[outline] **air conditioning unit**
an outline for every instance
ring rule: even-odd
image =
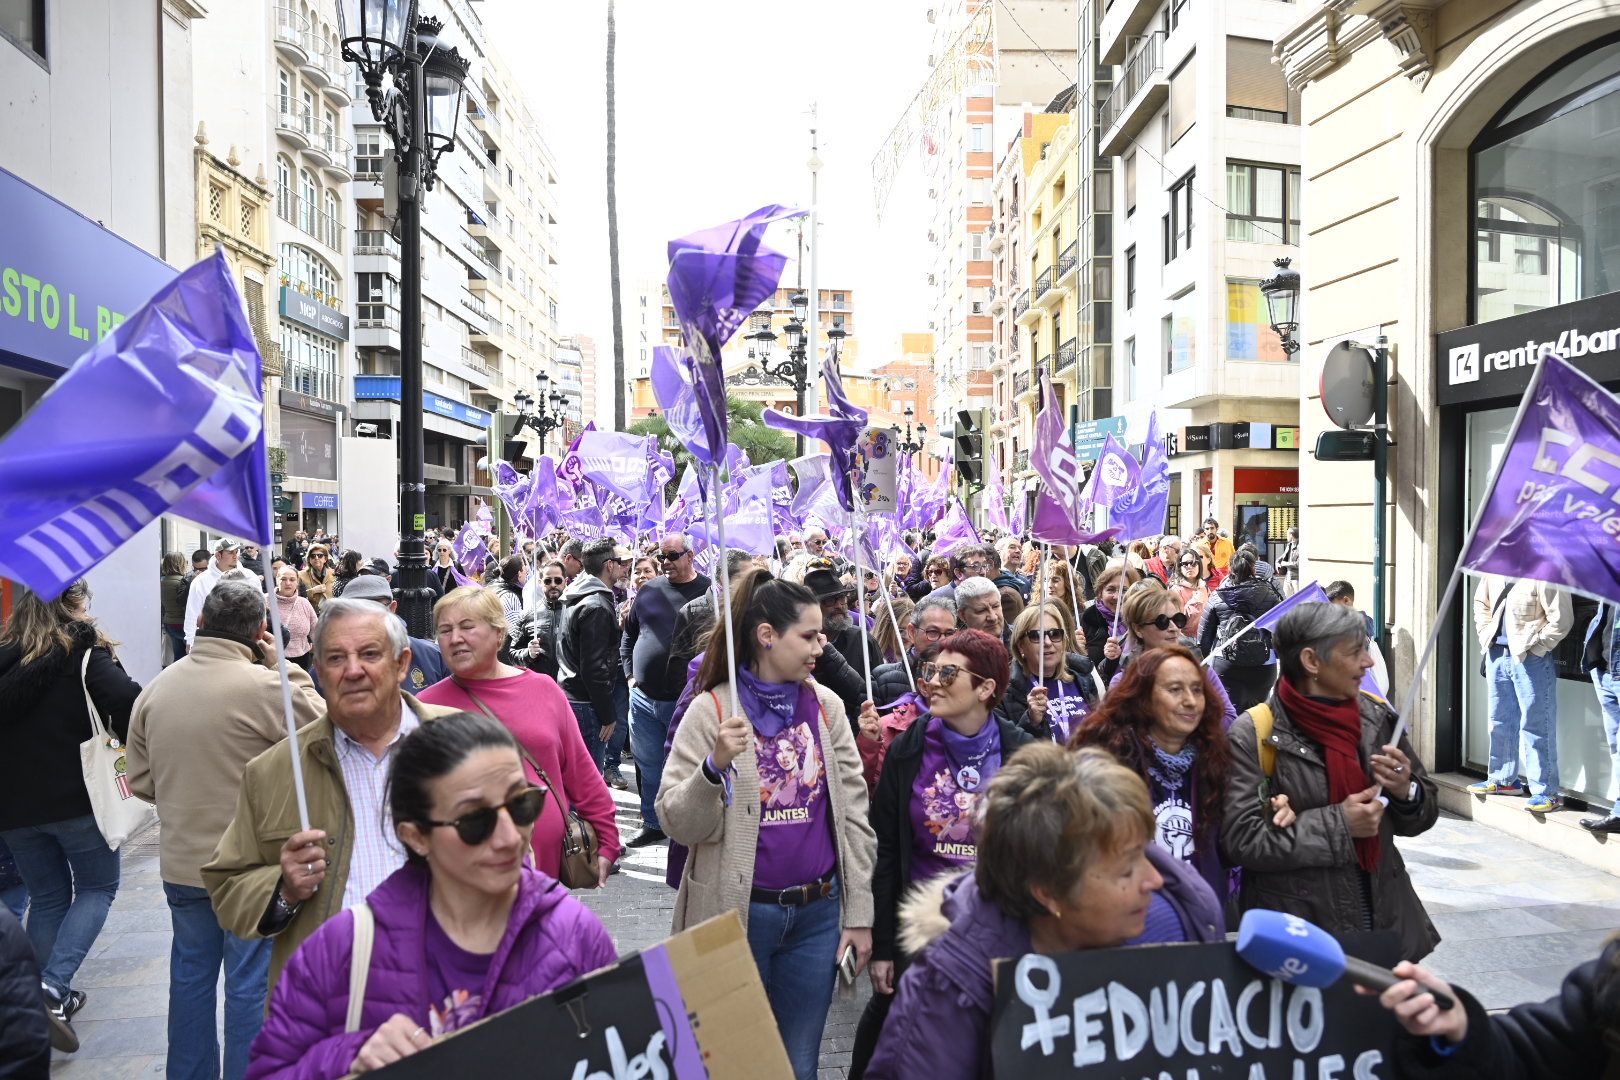
[[[937,285],[937,276],[933,273],[927,274],[927,281],[930,286]]]

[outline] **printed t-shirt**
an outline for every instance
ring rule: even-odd
[[[760,798],[760,823],[753,886],[764,889],[785,889],[819,880],[834,871],[838,860],[828,793],[827,769],[822,738],[820,707],[813,688],[808,684],[754,684],[753,696],[763,699],[779,685],[797,696],[793,719],[772,736],[751,709],[747,710],[754,723]]]
[[[428,983],[430,993],[428,1034],[435,1036],[455,1031],[479,1018],[482,1004],[481,995],[493,954],[472,953],[455,944],[441,926],[429,908],[425,936]]]
[[[913,884],[970,866],[976,861],[977,849],[973,827],[975,804],[1001,763],[1000,732],[995,720],[989,717],[976,735],[966,737],[946,727],[938,717],[927,717],[922,756],[910,799],[913,844],[911,870]]]
[[[1062,682],[1054,676],[1037,682],[1048,691],[1047,719],[1052,738],[1058,745],[1066,744],[1072,731],[1080,726],[1089,712],[1089,707],[1076,682]]]

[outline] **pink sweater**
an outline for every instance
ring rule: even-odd
[[[600,854],[612,862],[621,850],[612,796],[602,776],[595,769],[565,695],[553,678],[526,670],[517,676],[468,682],[483,704],[503,723],[554,782],[562,787],[568,804],[597,829]],[[534,828],[532,840],[536,868],[553,877],[559,875],[564,824],[563,810],[554,791]],[[420,701],[479,714],[483,711],[453,679],[447,677],[419,694]],[[545,786],[526,762],[525,771],[536,783]]]

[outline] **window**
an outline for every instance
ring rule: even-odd
[[[1196,293],[1191,291],[1171,301],[1171,314],[1161,321],[1165,350],[1165,370],[1168,375],[1189,369],[1194,365],[1196,357]]]
[[[314,135],[315,113],[313,92],[305,88],[301,93],[301,106],[302,112],[299,119],[305,134]]]
[[[309,295],[331,306],[338,306],[340,301],[338,277],[329,264],[309,249],[293,244],[282,244],[279,253],[279,261],[283,284]]]
[[[1195,90],[1196,56],[1191,56],[1170,76],[1169,99],[1169,139],[1171,144],[1175,143],[1193,126],[1195,118]]]
[[[1226,356],[1228,360],[1280,363],[1296,362],[1299,354],[1288,354],[1283,350],[1280,336],[1271,328],[1269,311],[1257,282],[1229,279],[1226,283]]]
[[[27,53],[43,65],[46,61],[47,27],[47,6],[45,0],[0,0],[0,34]]]
[[[356,307],[356,315],[362,325],[387,326],[391,324],[397,326],[397,311],[399,291],[399,282],[391,276],[380,272],[364,272],[356,275],[358,292]]]
[[[339,230],[341,219],[341,205],[335,193],[329,190],[323,194],[323,214],[321,240],[334,250],[341,246],[339,239],[340,234]]]
[[[1237,37],[1227,37],[1227,54],[1226,112],[1229,117],[1287,123],[1297,119],[1296,97],[1290,93],[1280,66],[1271,62],[1272,43],[1266,40]]]
[[[297,209],[299,227],[305,232],[313,236],[316,232],[317,186],[312,174],[307,170],[300,170],[299,179],[299,195]]]
[[[285,364],[283,386],[297,392],[331,401],[341,401],[344,397],[338,365],[337,344],[335,340],[283,321],[280,326],[282,351]],[[335,479],[335,462],[330,459],[330,446],[325,460],[307,474],[323,479]],[[284,432],[290,426],[287,414],[283,413]]]
[[[382,134],[379,130],[356,131],[356,176],[380,176],[383,170],[384,152],[382,145]]]
[[[1228,162],[1227,168],[1227,239],[1232,241],[1297,245],[1299,241],[1299,205],[1300,175],[1298,170],[1283,167]]]
[[[294,195],[292,183],[292,166],[288,159],[278,156],[276,160],[276,210],[279,217],[290,222],[294,220]]]
[[[1124,402],[1136,399],[1136,343],[1134,338],[1124,340],[1120,356],[1120,372],[1114,384],[1122,390]]]
[[[288,115],[295,113],[292,76],[287,70],[278,68],[278,87],[279,107],[281,112]]]
[[[1161,16],[1161,27],[1166,35],[1173,31],[1180,25],[1187,13],[1187,8],[1191,5],[1191,0],[1170,0]]]
[[[1125,158],[1124,167],[1125,202],[1127,215],[1134,212],[1137,202],[1136,190],[1137,170],[1137,155],[1133,152]]]
[[[985,234],[981,231],[977,231],[970,234],[971,251],[969,256],[971,260],[983,260],[985,256]]]
[[[1190,247],[1193,231],[1192,197],[1195,172],[1189,172],[1169,189],[1170,210],[1164,219],[1165,262],[1169,263]]]
[[[1134,307],[1136,292],[1136,278],[1137,258],[1136,247],[1133,245],[1125,251],[1125,305],[1128,311]]]
[[[970,151],[975,152],[986,152],[990,150],[990,129],[988,125],[980,124],[970,125]]]

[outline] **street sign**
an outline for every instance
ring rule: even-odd
[[[1349,429],[1365,426],[1373,419],[1375,387],[1373,356],[1369,350],[1342,340],[1330,350],[1324,362],[1319,388],[1323,406],[1330,420],[1340,428]]]
[[[275,485],[285,484],[286,476],[285,472],[271,472],[270,477],[271,483]]]
[[[1373,460],[1376,435],[1370,431],[1325,431],[1319,434],[1314,454],[1318,461],[1340,462]]]
[[[1112,435],[1121,442],[1125,441],[1126,429],[1126,418],[1122,416],[1114,416],[1096,420],[1078,421],[1073,425],[1073,438],[1077,457],[1083,461],[1095,461],[1108,435]]]

